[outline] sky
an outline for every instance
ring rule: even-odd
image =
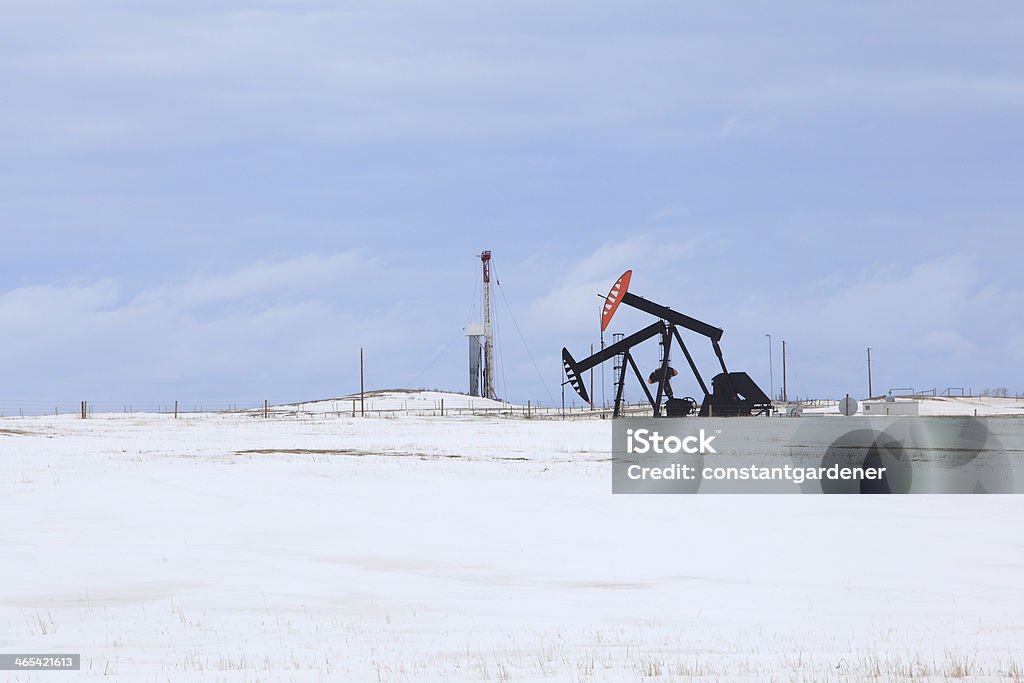
[[[561,347],[582,359],[598,339],[599,298],[625,269],[633,269],[632,291],[725,329],[722,345],[731,370],[747,370],[766,390],[781,385],[781,340],[786,339],[789,396],[867,395],[866,348],[872,347],[874,394],[893,388],[1004,388],[1024,394],[1024,282],[1021,278],[1024,160],[1024,6],[1016,2],[859,3],[354,2],[148,2],[4,0],[0,30],[0,412],[82,400],[117,403],[296,401],[344,395],[358,389],[358,348],[365,348],[367,388],[468,389],[465,324],[479,320],[479,251],[494,252],[500,396],[516,401],[559,402]],[[629,333],[649,323],[642,314],[622,310],[609,330]],[[641,367],[654,367],[659,347],[655,341],[637,351]],[[706,374],[714,374],[709,344],[694,338]],[[699,391],[683,381],[677,393]]]

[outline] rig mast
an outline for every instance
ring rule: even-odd
[[[491,315],[490,286],[490,267],[491,251],[483,251],[479,256],[482,264],[484,324],[472,323],[466,326],[465,332],[469,340],[469,357],[470,395],[496,399],[495,384],[495,372],[493,334]]]
[[[484,308],[484,397],[491,399],[496,399],[494,384],[494,358],[493,335],[491,316],[490,285],[490,266],[491,252],[487,250],[482,252],[480,256],[482,264]]]

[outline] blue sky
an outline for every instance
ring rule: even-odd
[[[1018,3],[713,3],[631,3],[55,2],[5,2],[0,30],[0,330],[0,402],[37,401],[293,400],[341,395],[357,388],[358,347],[367,347],[368,385],[466,389],[464,324],[472,317],[480,249],[492,249],[501,286],[547,385],[541,383],[498,293],[502,394],[515,400],[558,398],[560,347],[582,356],[596,337],[597,299],[626,267],[634,270],[634,291],[724,328],[726,359],[768,387],[767,333],[791,343],[791,393],[818,396],[866,393],[864,348],[874,348],[875,387],[1006,387],[1024,393],[1024,288],[1020,276],[1024,131],[1024,8]],[[627,333],[645,321],[624,314],[615,322]]]

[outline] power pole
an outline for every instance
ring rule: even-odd
[[[868,398],[871,398],[873,395],[872,384],[871,363],[870,346],[867,349],[867,366],[869,389]]]
[[[493,399],[497,398],[494,387],[494,356],[493,339],[490,304],[490,270],[489,263],[492,253],[488,250],[482,252],[480,256],[482,264],[484,301],[484,359],[485,363],[484,374],[484,392],[486,398]]]
[[[592,412],[594,409],[594,376],[593,368],[590,369],[590,408]],[[592,357],[594,350],[593,343],[590,347],[590,353]]]
[[[787,383],[787,369],[786,346],[786,341],[783,339],[782,344],[783,377],[783,391],[782,398],[783,402],[788,402]]]
[[[364,357],[363,346],[360,349],[360,416],[365,417],[364,388]]]
[[[604,330],[603,319],[603,301],[602,304],[598,309],[599,315],[598,315],[600,334],[600,347],[601,351],[604,351],[605,345],[603,335]],[[601,364],[601,376],[602,398],[601,404],[602,410],[607,407],[605,393],[605,385],[604,364]],[[593,391],[592,391],[590,396],[594,396]],[[606,296],[601,298],[606,300]]]
[[[770,375],[770,383],[771,399],[774,400],[774,389],[773,366],[773,356],[772,339],[770,334],[764,335],[768,338],[769,346],[769,353]]]

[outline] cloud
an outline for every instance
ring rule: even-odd
[[[367,4],[265,4],[259,8],[184,3],[172,9],[153,5],[52,3],[22,4],[7,16],[0,70],[8,84],[3,121],[23,135],[6,137],[6,145],[165,147],[183,143],[208,145],[269,135],[338,142],[417,137],[472,140],[503,136],[614,131],[659,137],[667,130],[697,142],[714,135],[765,134],[782,125],[885,100],[889,107],[919,109],[921,101],[952,111],[995,104],[1020,108],[1024,103],[1024,83],[1016,75],[947,69],[941,60],[916,59],[906,48],[905,23],[918,15],[892,13],[883,27],[870,12],[845,11],[848,31],[836,35],[827,13],[808,12],[803,22],[820,29],[792,32],[794,10],[745,10],[749,20],[736,22],[733,11],[664,6],[638,13],[624,6],[525,4],[512,9],[457,2],[440,7],[401,2]],[[851,64],[849,55],[864,31],[870,35],[881,56]],[[48,35],[44,42],[18,40],[19,34]],[[955,25],[956,11],[935,17]],[[956,34],[970,46],[972,37]],[[624,23],[630,30],[610,30]]]
[[[1024,310],[1024,287],[997,287],[974,257],[954,256],[901,265],[896,260],[858,269],[845,266],[810,281],[792,283],[776,278],[748,279],[728,267],[728,249],[706,251],[703,241],[673,242],[662,237],[640,235],[620,243],[602,245],[580,258],[577,267],[570,268],[548,293],[538,295],[530,304],[524,326],[534,345],[543,350],[542,368],[557,364],[557,350],[564,344],[579,360],[597,340],[599,297],[627,265],[635,267],[632,291],[726,330],[722,343],[729,369],[747,371],[768,391],[770,383],[766,333],[774,340],[775,388],[781,387],[781,340],[789,342],[788,380],[790,395],[833,396],[866,394],[865,349],[873,347],[875,389],[908,384],[921,388],[956,386],[1011,386],[1024,384],[1015,344],[1024,334],[1024,319],[1009,312]],[[703,374],[716,374],[717,363],[706,340],[684,331],[683,335]],[[632,332],[651,322],[649,317],[621,306],[611,331]],[[655,362],[659,348],[652,342],[638,348],[637,357],[642,367]]]
[[[368,286],[382,270],[380,261],[359,250],[333,255],[305,255],[282,261],[258,261],[224,274],[198,275],[184,281],[171,283],[146,290],[139,294],[135,303],[142,306],[159,304],[182,308],[233,302],[258,300],[263,302],[285,300],[301,295],[319,295],[332,298]]]
[[[465,316],[450,302],[463,300],[473,281],[433,266],[415,270],[357,250],[251,262],[229,270],[172,277],[134,291],[114,279],[19,287],[0,294],[0,315],[7,333],[0,354],[10,398],[115,400],[181,398],[239,401],[269,398],[295,400],[342,395],[356,387],[358,348],[366,347],[371,387],[420,386],[464,390],[465,351],[460,339]],[[559,351],[564,344],[580,359],[598,339],[599,297],[625,268],[634,267],[634,292],[726,329],[722,343],[730,370],[746,370],[768,389],[766,333],[774,335],[776,387],[781,385],[780,341],[788,340],[790,395],[866,394],[864,349],[873,347],[876,387],[1021,386],[1019,339],[1024,338],[1024,320],[1010,312],[1024,310],[1024,288],[995,287],[975,259],[960,257],[929,260],[910,267],[887,266],[837,272],[812,283],[749,288],[744,281],[723,279],[720,260],[704,258],[702,241],[673,241],[652,233],[598,245],[573,261],[555,257],[500,263],[504,284],[493,293],[503,371],[501,391],[512,399],[545,398],[542,383],[557,394]],[[705,339],[683,332],[700,368],[709,377],[718,366]],[[622,307],[610,331],[631,332],[651,322],[647,315]],[[652,342],[636,351],[641,368],[656,361],[658,345]],[[552,289],[527,287],[532,282],[553,282]],[[697,391],[683,379],[679,391]],[[511,321],[507,300],[520,330]]]
[[[1024,333],[1024,319],[1009,312],[1024,310],[1024,288],[998,288],[987,279],[983,267],[972,258],[953,256],[911,265],[866,268],[854,273],[796,287],[779,286],[750,296],[740,308],[723,346],[738,348],[759,367],[765,365],[763,333],[773,333],[776,345],[786,338],[791,352],[792,377],[807,395],[838,394],[846,390],[858,396],[866,382],[865,353],[869,345],[873,350],[876,387],[912,382],[916,388],[984,384],[1014,385],[1024,382],[1019,367],[1013,364],[1012,340]]]
[[[626,270],[636,268],[642,270],[639,279],[647,278],[648,287],[657,279],[649,277],[673,267],[682,267],[697,249],[697,241],[660,240],[653,235],[641,234],[600,245],[590,253],[579,254],[566,262],[567,270],[553,281],[551,289],[534,300],[527,311],[526,321],[535,329],[542,329],[549,333],[571,334],[583,329],[591,329],[597,325],[602,304],[600,297],[605,296],[618,277]]]
[[[914,8],[800,3],[753,7],[670,3],[636,8],[614,3],[427,4],[408,2],[125,3],[11,0],[0,28],[0,79],[6,84],[0,118],[1,292],[3,329],[14,337],[1,352],[8,390],[25,392],[136,391],[149,395],[175,386],[238,394],[272,386],[316,396],[350,382],[352,348],[371,343],[374,384],[461,386],[466,355],[457,338],[478,265],[460,269],[482,245],[493,249],[505,293],[540,366],[553,370],[563,344],[579,352],[596,339],[599,298],[625,268],[635,269],[634,291],[723,328],[730,366],[762,372],[767,332],[791,342],[791,375],[814,394],[845,390],[861,375],[861,347],[878,348],[879,371],[941,382],[999,375],[1011,387],[1018,376],[1020,288],[1014,279],[1018,238],[1022,79],[1005,57],[1015,49],[1021,9],[936,2],[925,18]],[[501,320],[511,389],[538,394],[533,370],[509,319]],[[644,316],[623,309],[614,323],[624,331],[644,323]],[[426,373],[423,349],[446,354]]]
[[[776,121],[772,119],[756,122],[749,120],[750,118],[735,114],[728,117],[721,126],[719,133],[720,137],[725,138],[730,138],[748,135],[755,135],[767,133],[773,130],[776,126]]]
[[[46,285],[26,286],[0,294],[0,319],[4,320],[5,328],[10,331],[16,331],[22,326],[44,325],[80,310],[102,311],[116,304],[120,296],[120,289],[115,280],[108,279],[88,283],[78,282],[63,286]]]
[[[202,274],[158,283],[128,296],[115,280],[17,288],[0,295],[0,314],[9,333],[0,355],[8,372],[8,387],[20,387],[24,396],[33,394],[66,399],[70,393],[117,397],[125,393],[151,398],[172,390],[209,392],[217,396],[245,394],[263,385],[263,391],[272,388],[341,393],[353,388],[354,362],[359,346],[373,347],[376,364],[405,344],[395,333],[397,320],[432,334],[431,312],[421,310],[381,287],[388,274],[374,259],[358,251],[324,256],[309,255],[281,261],[259,261],[225,273]],[[377,291],[372,299],[363,298],[369,291]]]

